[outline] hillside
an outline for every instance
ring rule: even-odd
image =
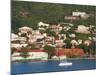
[[[48,3],[34,2],[30,2],[12,1],[12,5],[11,10],[12,15],[11,18],[12,16],[11,24],[12,22],[11,29],[12,27],[12,32],[17,32],[18,28],[26,25],[27,26],[34,28],[32,29],[37,29],[37,23],[41,21],[46,22],[44,23],[54,24],[62,22],[71,22],[66,20],[65,21],[64,16],[68,15],[66,16],[68,16],[72,14],[72,12],[77,10],[80,11],[85,12],[89,14],[91,14],[94,16],[86,20],[74,21],[70,21],[76,25],[83,24],[88,26],[89,25],[95,25],[95,10],[96,12],[95,8],[97,7],[93,6],[81,5],[63,4],[58,4]]]

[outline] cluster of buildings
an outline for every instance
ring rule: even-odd
[[[12,60],[23,60],[23,57],[20,56],[20,51],[22,47],[26,47],[35,45],[34,46],[34,50],[29,50],[29,57],[27,59],[45,60],[49,59],[48,58],[48,53],[44,51],[44,46],[47,45],[51,46],[57,49],[57,48],[62,49],[60,50],[59,50],[61,54],[61,57],[62,55],[64,59],[65,58],[67,57],[65,56],[64,58],[64,56],[64,54],[66,50],[68,55],[68,51],[70,55],[70,51],[73,51],[74,51],[75,54],[75,51],[79,54],[79,56],[85,55],[84,54],[84,53],[82,49],[78,49],[74,47],[77,45],[79,45],[83,43],[87,45],[90,45],[91,41],[91,39],[92,37],[88,37],[86,41],[85,39],[84,41],[81,39],[76,40],[75,37],[78,36],[74,33],[68,33],[70,34],[62,33],[59,32],[63,31],[67,32],[75,25],[70,23],[69,23],[53,24],[49,24],[42,22],[37,23],[38,29],[34,30],[31,28],[26,26],[19,28],[19,32],[17,34],[13,33],[11,35],[11,46],[12,48],[16,48],[17,50],[12,55]],[[90,27],[85,27],[87,26],[82,25],[78,25],[77,29],[73,31],[77,33],[90,34],[90,30],[89,30],[91,26],[92,27],[95,27],[92,25],[90,25]],[[64,46],[67,44],[63,41],[67,39],[67,35],[71,38],[72,38],[70,42],[72,46],[71,48],[74,48],[74,50],[71,50],[69,51],[69,49],[63,50],[63,46]],[[72,15],[73,17],[78,16],[76,17],[81,16],[83,18],[88,18],[88,15],[84,12],[73,12]],[[57,58],[57,54],[54,54],[56,55],[51,58]],[[94,42],[95,41],[96,41],[95,37],[93,37]],[[64,17],[67,19],[69,19],[69,17]],[[51,34],[50,33],[52,34],[51,31],[52,33],[53,31],[53,35],[49,35]],[[56,35],[58,36],[53,36]],[[62,52],[60,51],[64,51]]]

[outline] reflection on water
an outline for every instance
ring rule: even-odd
[[[54,61],[54,60],[45,61],[37,62],[21,63],[12,63],[11,68],[11,73],[14,74],[20,74],[25,73],[23,74],[28,73],[34,73],[43,72],[47,72],[62,71],[69,71],[78,70],[82,70],[95,69],[96,67],[96,60],[94,59],[79,59],[75,60],[69,60],[66,62],[72,62],[72,66],[61,66],[57,65],[61,62],[57,60]]]

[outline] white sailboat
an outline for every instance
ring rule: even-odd
[[[68,62],[66,56],[60,56],[58,57],[60,62],[58,65],[61,66],[71,66],[72,64],[72,62]],[[58,55],[59,55],[59,54],[58,53]]]
[[[70,62],[63,62],[65,63],[60,63],[59,66],[71,66],[73,64]]]
[[[71,66],[72,64],[72,62],[61,62],[60,61],[59,66]]]

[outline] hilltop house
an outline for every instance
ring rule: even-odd
[[[87,19],[89,16],[90,15],[85,12],[74,11],[74,13],[73,11],[71,16],[65,16],[64,18],[67,20],[80,20],[82,18],[83,19]]]
[[[69,20],[79,20],[81,18],[78,16],[65,16],[64,19]]]
[[[79,16],[84,19],[86,19],[90,16],[85,12],[74,11],[76,12],[72,12],[72,16]]]

